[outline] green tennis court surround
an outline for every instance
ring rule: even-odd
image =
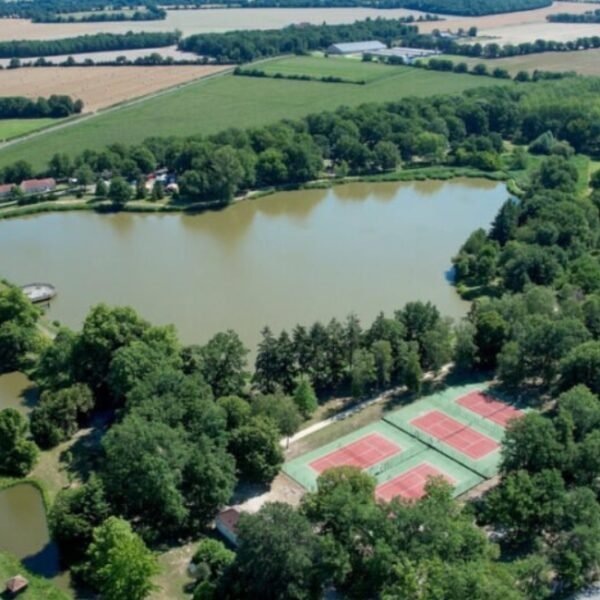
[[[316,489],[318,476],[326,469],[343,465],[357,466],[377,479],[377,497],[383,500],[399,497],[409,500],[420,497],[429,476],[441,476],[452,484],[455,496],[461,495],[497,473],[501,455],[501,445],[508,422],[523,415],[525,411],[490,389],[487,383],[452,387],[388,414],[380,421],[359,429],[328,444],[286,463],[283,471],[311,492]]]
[[[312,491],[316,490],[316,481],[322,470],[323,463],[327,462],[332,466],[339,466],[345,464],[361,467],[378,479],[387,470],[395,467],[407,459],[426,450],[426,446],[414,438],[382,420],[357,430],[330,443],[286,463],[283,468],[285,473],[308,490]],[[385,440],[388,445],[395,445],[398,451],[367,456],[369,443],[374,441],[375,436],[381,440]],[[345,462],[338,459],[344,457],[348,458]]]

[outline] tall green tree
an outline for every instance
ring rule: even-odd
[[[87,551],[89,578],[91,582],[105,600],[145,600],[156,588],[151,579],[159,572],[158,564],[155,556],[145,545],[141,538],[133,532],[131,526],[127,521],[114,517],[109,517],[105,522],[93,531],[93,539]]]

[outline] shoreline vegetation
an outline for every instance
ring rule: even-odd
[[[519,188],[512,176],[503,171],[491,172],[470,168],[434,166],[388,172],[374,175],[350,176],[339,178],[324,178],[298,184],[291,184],[255,189],[235,198],[227,206],[219,201],[212,202],[184,203],[173,201],[132,200],[121,207],[115,207],[111,200],[94,199],[92,195],[88,200],[78,199],[71,195],[67,200],[48,200],[33,204],[21,206],[0,206],[0,219],[7,219],[46,213],[76,211],[90,211],[102,213],[116,212],[147,213],[177,213],[198,214],[221,209],[240,202],[256,200],[278,193],[297,190],[326,189],[355,182],[392,182],[407,183],[423,181],[447,181],[460,178],[483,179],[506,183],[509,193],[515,195],[519,192]]]

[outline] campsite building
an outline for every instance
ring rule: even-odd
[[[330,45],[327,49],[327,54],[338,55],[364,54],[386,49],[387,45],[375,40],[364,41],[345,43],[338,43]]]
[[[48,178],[44,179],[38,179],[24,180],[20,185],[22,192],[27,195],[36,194],[42,194],[50,192],[56,190],[56,181],[52,178]]]
[[[397,47],[381,49],[365,53],[369,56],[376,58],[388,59],[390,58],[401,59],[404,64],[413,64],[416,60],[429,57],[440,54],[440,52],[436,50],[423,49],[419,48]]]

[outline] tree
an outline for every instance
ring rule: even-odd
[[[116,176],[111,180],[108,192],[108,197],[112,202],[115,207],[121,208],[132,199],[133,192],[129,183],[122,177]]]
[[[255,416],[263,417],[272,421],[275,425],[282,436],[288,437],[294,434],[298,429],[302,421],[302,418],[296,405],[292,398],[279,394],[274,394],[270,395],[260,395],[253,399],[252,404],[252,411]]]
[[[558,404],[559,412],[569,414],[574,426],[574,433],[575,441],[581,441],[589,432],[600,428],[600,400],[584,385],[578,385],[565,392],[558,397]]]
[[[230,580],[229,593],[225,594],[225,598],[262,598],[266,600],[306,600],[319,598],[322,593],[323,581],[319,566],[320,546],[318,538],[308,520],[287,504],[279,503],[266,504],[256,515],[242,514],[238,526],[238,549]]]
[[[351,385],[352,393],[355,398],[359,398],[370,392],[377,380],[377,375],[374,356],[369,350],[363,349],[358,349],[353,354],[351,368]]]
[[[113,397],[118,400],[124,399],[135,386],[142,381],[159,365],[165,369],[181,369],[182,361],[180,354],[180,348],[176,332],[173,326],[151,327],[144,331],[139,339],[134,340],[130,343],[117,349],[114,353],[109,368],[107,382]]]
[[[318,409],[318,400],[310,382],[307,377],[301,377],[294,392],[293,400],[301,414],[305,419],[310,417]]]
[[[226,417],[226,429],[230,431],[234,430],[247,423],[251,415],[252,411],[250,404],[245,400],[237,396],[223,396],[217,400],[217,405],[225,411]]]
[[[456,326],[454,333],[455,341],[453,353],[453,360],[456,370],[466,372],[474,370],[478,366],[477,353],[477,347],[475,343],[475,336],[476,330],[474,325],[469,320],[464,320]]]
[[[191,449],[179,430],[173,429],[161,422],[149,422],[136,415],[129,415],[120,423],[112,427],[101,442],[105,456],[101,475],[105,488],[113,506],[124,516],[135,520],[139,527],[143,527],[149,537],[179,532],[185,525],[190,513],[181,490],[184,469],[190,457]]]
[[[52,537],[59,546],[61,553],[61,559],[68,565],[79,562],[83,560],[82,549],[87,548],[91,542],[93,529],[103,523],[111,514],[111,510],[105,495],[101,480],[93,474],[88,482],[79,487],[59,491],[50,512],[49,521]]]
[[[34,466],[38,456],[38,448],[34,443],[28,440],[28,428],[26,419],[14,409],[8,408],[0,411],[0,473],[14,477],[22,477],[28,474]]]
[[[498,312],[494,310],[489,310],[476,314],[475,321],[475,338],[474,340],[478,350],[478,360],[481,367],[485,369],[492,368],[496,365],[497,360],[497,356],[506,340],[508,330],[508,326],[506,322]]]
[[[561,385],[562,389],[568,389],[578,384],[586,385],[594,394],[600,394],[600,342],[596,341],[589,341],[578,346],[572,349],[563,360],[560,367]]]
[[[374,148],[374,160],[376,167],[384,171],[396,169],[397,166],[400,162],[401,158],[398,149],[394,143],[387,141],[379,141]]]
[[[68,439],[77,431],[80,425],[94,407],[94,398],[88,386],[84,384],[74,384],[73,386],[56,391],[48,390],[42,393],[39,404],[33,410],[31,416],[31,432],[37,444],[44,448],[51,448]]]
[[[102,199],[107,197],[108,195],[108,187],[105,181],[101,178],[97,181],[95,189],[95,196]]]
[[[409,392],[416,394],[420,393],[422,384],[423,374],[419,359],[418,351],[413,347],[407,349],[406,354],[400,359],[401,365],[401,373],[400,380],[407,388]]]
[[[21,367],[28,354],[36,350],[39,346],[40,338],[37,328],[37,320],[39,316],[39,311],[26,297],[19,289],[11,286],[0,290],[0,373],[13,371]]]
[[[371,345],[371,352],[374,360],[378,387],[382,389],[390,385],[394,366],[394,360],[392,351],[392,347],[389,341],[385,340],[380,340]]]
[[[487,522],[491,522],[507,534],[514,543],[531,543],[536,536],[555,531],[559,528],[566,502],[565,484],[559,472],[554,470],[541,471],[531,476],[526,471],[520,470],[509,474],[502,480],[501,484],[490,492],[485,500],[484,511]]]
[[[229,449],[236,459],[238,469],[243,477],[251,481],[262,483],[268,483],[277,475],[284,459],[282,449],[279,442],[279,433],[272,421],[258,417],[254,417],[246,424],[232,432]]]
[[[78,339],[76,334],[68,328],[61,327],[50,344],[43,349],[39,356],[32,376],[41,391],[50,390],[56,391],[62,388],[68,387],[75,382],[74,365],[74,358],[73,354]]]
[[[213,390],[215,397],[242,394],[245,385],[247,374],[245,370],[247,365],[246,358],[249,352],[237,334],[233,330],[216,334],[200,351],[198,370]]]
[[[210,440],[207,436],[202,436],[195,444],[183,471],[181,487],[189,513],[187,526],[194,532],[201,531],[215,516],[219,509],[230,500],[236,483],[235,470],[235,462],[232,456],[226,451],[224,446],[219,445]]]
[[[127,521],[114,517],[109,517],[105,522],[93,530],[93,540],[87,551],[88,572],[90,581],[99,592],[104,600],[144,600],[156,587],[151,580],[159,571],[157,560],[153,554],[145,545],[141,538],[132,531],[131,526]]]
[[[529,413],[523,417],[509,423],[507,428],[502,450],[502,457],[501,472],[506,473],[521,469],[534,473],[546,469],[559,468],[564,459],[563,448],[558,438],[558,434],[551,419],[538,413]]]
[[[195,586],[194,595],[194,600],[207,600],[211,598],[216,598],[216,585],[233,563],[236,555],[221,542],[210,538],[205,538],[200,541],[192,559],[192,563],[195,569],[194,576],[199,583]]]
[[[165,193],[163,182],[156,180],[152,188],[151,196],[151,200],[155,202],[160,201],[164,199]]]
[[[111,361],[114,355],[118,349],[129,344],[135,340],[140,339],[149,326],[147,322],[140,318],[132,308],[124,307],[112,308],[102,303],[92,308],[85,319],[82,330],[78,338],[73,355],[75,375],[78,380],[89,384],[92,389],[96,390],[106,385]]]

